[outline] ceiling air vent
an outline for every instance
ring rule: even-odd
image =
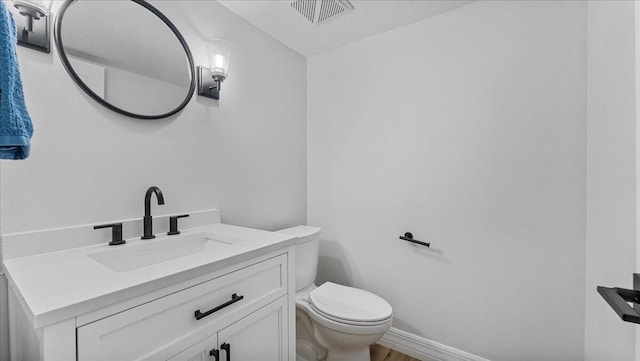
[[[341,14],[349,10],[353,10],[354,8],[352,4],[347,0],[296,0],[291,2],[291,7],[295,9],[309,21],[315,24],[320,24]]]

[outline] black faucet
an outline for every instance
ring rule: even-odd
[[[145,199],[145,214],[143,220],[143,235],[140,239],[151,239],[156,237],[153,233],[153,219],[150,212],[151,204],[151,198],[152,194],[155,194],[159,205],[164,205],[164,200],[163,195],[160,189],[155,186],[150,186],[146,192]]]

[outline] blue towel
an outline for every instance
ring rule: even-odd
[[[15,21],[12,15],[7,8],[4,1],[0,1],[0,159],[25,159],[29,156],[30,148],[30,139],[33,133],[32,123],[25,104],[16,48],[17,32]]]

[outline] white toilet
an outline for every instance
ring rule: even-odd
[[[279,231],[279,232],[298,237],[296,248],[296,337],[297,361],[370,361],[369,346],[377,341],[392,324],[392,308],[389,303],[375,294],[359,289],[328,282],[318,287],[314,284],[317,268],[320,228],[307,226],[298,226]]]

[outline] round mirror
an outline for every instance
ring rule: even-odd
[[[146,119],[155,119],[169,116],[183,109],[191,98],[195,87],[193,59],[188,45],[176,27],[158,10],[143,0],[120,1],[104,0],[67,0],[62,6],[57,16],[55,31],[55,43],[64,66],[77,85],[99,103],[112,110],[131,117]]]

